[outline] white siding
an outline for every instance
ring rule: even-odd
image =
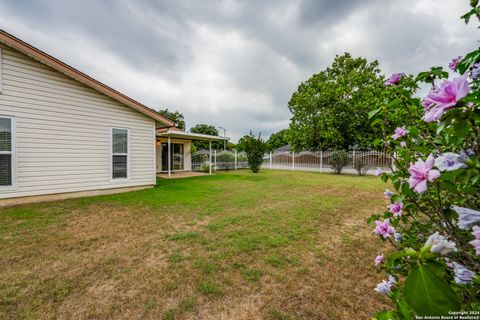
[[[17,131],[17,185],[15,189],[0,188],[0,199],[5,198],[102,189],[150,185],[155,184],[155,121],[139,112],[112,99],[16,51],[0,46],[2,52],[1,57],[2,92],[0,94],[0,115],[15,116]],[[111,156],[110,136],[112,127],[128,128],[130,133],[130,165],[129,180],[113,181],[110,176]]]

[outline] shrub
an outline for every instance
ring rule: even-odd
[[[370,168],[369,164],[363,159],[355,159],[354,163],[353,161],[353,166],[354,168],[358,173],[361,176],[365,175]]]
[[[383,138],[375,142],[390,154],[394,154],[395,170],[390,173],[382,173],[381,178],[392,186],[394,191],[386,190],[385,195],[391,203],[383,213],[372,215],[368,222],[375,222],[375,232],[381,240],[390,243],[392,253],[388,255],[379,254],[375,259],[375,265],[388,275],[388,279],[378,284],[375,290],[386,295],[393,301],[394,310],[378,312],[376,319],[412,319],[449,314],[456,311],[470,311],[477,315],[480,307],[480,132],[480,50],[476,50],[463,57],[456,58],[448,65],[453,71],[459,73],[448,80],[450,74],[438,66],[415,77],[402,74],[393,75],[387,80],[383,100],[385,104],[369,114],[374,124],[382,128]],[[421,83],[429,83],[433,88],[423,101],[414,97]],[[464,16],[465,21],[476,16],[480,9],[477,1],[472,1],[472,10]],[[388,123],[397,123],[404,122],[393,133],[386,130]]]
[[[263,159],[265,151],[265,142],[261,139],[260,134],[256,138],[250,131],[250,135],[246,136],[244,144],[245,146],[245,150],[249,167],[254,173],[258,173],[262,164],[263,164]]]
[[[334,151],[332,155],[331,156],[331,163],[332,169],[335,174],[341,174],[341,173],[343,169],[347,164],[348,163],[348,159],[347,152],[343,150],[337,150],[339,151]]]

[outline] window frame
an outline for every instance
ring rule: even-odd
[[[113,182],[119,182],[126,181],[130,180],[130,129],[121,127],[112,127],[110,131],[110,142],[109,146],[110,150],[110,181]],[[113,150],[113,134],[114,130],[122,130],[127,132],[127,153],[114,153]],[[127,156],[127,177],[125,178],[114,178],[113,175],[113,160],[115,155],[120,155]]]
[[[15,189],[17,188],[17,148],[16,143],[17,145],[16,133],[17,129],[16,124],[16,117],[13,116],[3,115],[0,114],[0,118],[5,119],[9,119],[11,122],[11,151],[0,151],[0,154],[4,154],[11,155],[11,185],[0,185],[0,190],[4,190]]]

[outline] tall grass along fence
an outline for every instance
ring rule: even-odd
[[[364,174],[373,174],[377,168],[387,171],[391,170],[393,166],[393,158],[383,152],[375,151],[352,151],[346,152],[340,151],[319,151],[315,152],[309,151],[297,152],[289,152],[272,152],[265,154],[262,169],[273,169],[324,172],[333,172],[339,160],[339,154],[343,165],[342,172],[349,173],[358,173],[359,169]],[[247,156],[245,152],[228,151],[212,151],[212,166],[213,170],[235,170],[248,168]],[[199,171],[208,172],[209,166],[209,153],[207,149],[192,153],[192,171]]]

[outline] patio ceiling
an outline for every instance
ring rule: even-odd
[[[178,139],[198,140],[209,141],[228,141],[229,139],[228,137],[224,137],[202,134],[192,133],[181,131],[173,130],[169,130],[165,132],[157,132],[157,137],[173,138]]]

